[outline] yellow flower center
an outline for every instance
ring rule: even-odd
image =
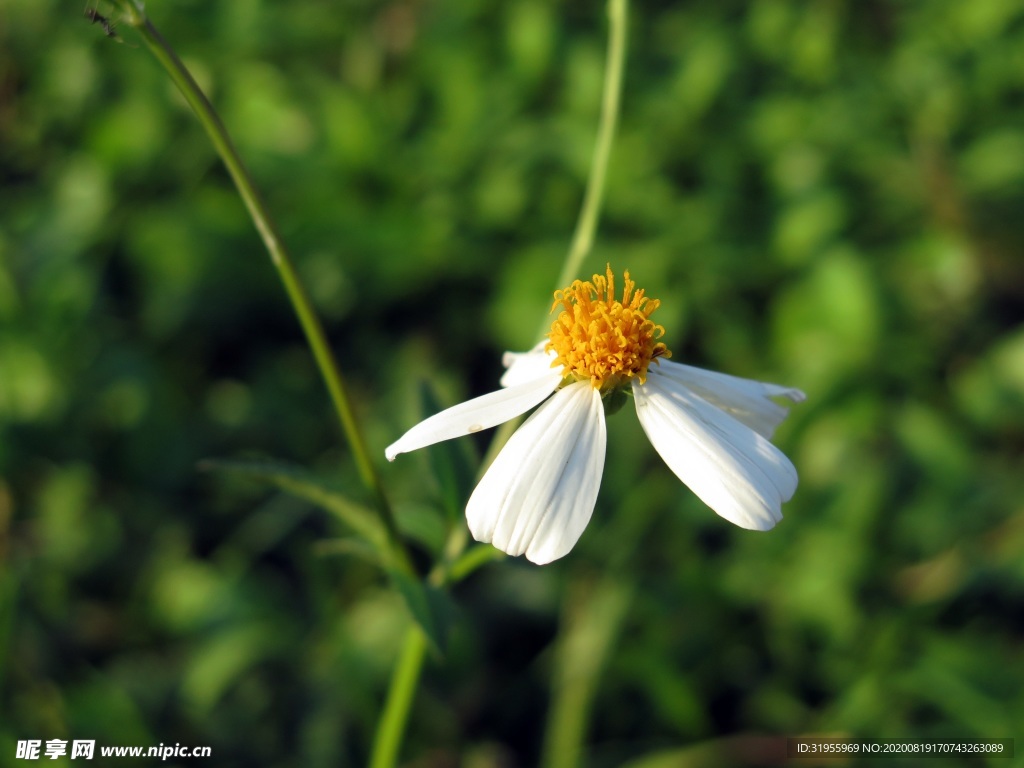
[[[546,350],[554,350],[558,356],[552,367],[563,366],[564,375],[577,381],[589,379],[594,387],[605,392],[622,387],[634,376],[644,383],[651,359],[672,356],[664,343],[656,342],[664,333],[664,328],[652,322],[649,317],[660,305],[660,300],[646,298],[642,289],[634,292],[635,283],[629,279],[629,271],[624,272],[624,287],[621,302],[614,299],[614,276],[608,264],[605,277],[594,275],[591,281],[576,281],[566,289],[555,292],[552,311],[561,304],[563,310],[552,325]]]

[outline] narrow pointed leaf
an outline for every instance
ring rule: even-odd
[[[412,617],[424,632],[435,652],[443,656],[447,651],[447,642],[449,631],[454,619],[454,606],[449,598],[443,591],[425,583],[406,573],[396,570],[387,571],[396,589],[403,599]]]
[[[268,461],[207,459],[200,463],[199,468],[205,471],[229,472],[246,475],[266,483],[284,492],[318,506],[333,514],[355,532],[379,549],[381,553],[387,552],[386,536],[377,516],[368,508],[351,500],[304,469],[280,462]]]
[[[444,514],[435,504],[426,504],[412,502],[397,504],[394,508],[396,524],[403,537],[424,547],[432,553],[438,554],[442,551],[449,526]]]
[[[363,539],[354,537],[342,537],[317,541],[314,545],[314,553],[323,556],[340,556],[353,557],[381,567],[385,565],[381,559],[381,554],[378,549]]]

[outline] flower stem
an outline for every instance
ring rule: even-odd
[[[413,624],[409,629],[389,687],[387,699],[378,727],[371,757],[370,768],[393,768],[398,758],[412,701],[417,689],[420,675],[425,658],[427,646],[426,637],[417,625]]]
[[[605,72],[601,114],[596,145],[583,202],[571,245],[556,287],[563,288],[576,278],[582,262],[591,249],[599,220],[609,159],[614,139],[620,108],[622,85],[626,51],[627,0],[609,0],[608,6],[609,24],[609,41]]]
[[[300,323],[331,398],[363,483],[373,495],[392,547],[392,555],[400,567],[408,568],[408,557],[400,541],[393,514],[379,477],[370,458],[355,417],[341,372],[308,294],[300,279],[293,262],[266,207],[216,111],[174,51],[149,20],[139,0],[118,0],[130,24],[137,30],[147,46],[169,75],[196,115],[228,170],[278,273]]]
[[[601,113],[596,143],[590,171],[578,220],[572,241],[555,288],[561,289],[567,286],[577,277],[582,261],[591,249],[598,224],[609,160],[614,140],[620,106],[622,85],[626,56],[627,0],[608,0],[609,40],[605,71]],[[522,421],[521,417],[504,423],[495,433],[481,467],[482,474]],[[542,339],[551,328],[550,316],[545,315],[536,335]]]
[[[572,243],[557,286],[564,287],[576,274],[582,261],[591,248],[599,217],[608,163],[613,142],[619,109],[626,48],[626,20],[627,0],[609,0],[610,37],[600,121],[597,142],[580,215]],[[378,727],[370,768],[392,768],[397,758],[412,698],[415,694],[426,653],[426,639],[419,627],[414,625],[409,628],[402,654],[394,671],[384,712]],[[431,581],[441,586],[450,578],[458,580],[477,566],[478,556],[467,559],[460,557],[466,542],[457,540],[447,554],[450,561],[440,565],[431,575]],[[561,716],[553,732],[562,739],[551,742],[547,754],[558,755],[564,750],[578,756],[582,727]],[[482,473],[511,435],[520,420],[515,419],[499,428],[481,468]],[[540,328],[540,335],[547,331],[547,323]]]

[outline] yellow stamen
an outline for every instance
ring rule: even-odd
[[[578,380],[589,380],[595,388],[606,391],[622,386],[634,376],[644,383],[651,359],[672,356],[665,344],[654,341],[664,335],[664,328],[648,318],[661,305],[659,300],[646,298],[642,289],[634,292],[635,283],[629,279],[629,271],[624,272],[624,288],[621,302],[614,299],[614,276],[608,264],[605,277],[594,275],[591,281],[575,281],[570,287],[555,292],[552,312],[559,304],[564,308],[552,325],[546,350],[553,350],[559,355],[551,367],[563,366],[565,376]]]

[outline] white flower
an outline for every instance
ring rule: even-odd
[[[534,563],[544,564],[566,555],[579,539],[593,512],[602,475],[606,448],[605,410],[631,390],[640,423],[655,449],[678,477],[717,514],[745,529],[769,530],[782,518],[780,506],[794,494],[799,479],[791,461],[768,440],[789,411],[769,398],[778,396],[799,403],[806,398],[800,390],[749,380],[671,362],[665,345],[655,341],[665,330],[648,319],[659,303],[636,291],[627,271],[622,302],[614,300],[614,279],[609,266],[605,277],[594,275],[592,282],[577,282],[554,296],[563,309],[546,340],[527,353],[506,353],[502,389],[452,407],[421,422],[385,450],[390,462],[400,454],[500,424],[540,406],[509,439],[472,493],[465,513],[475,540],[489,542],[510,555],[524,555]]]

